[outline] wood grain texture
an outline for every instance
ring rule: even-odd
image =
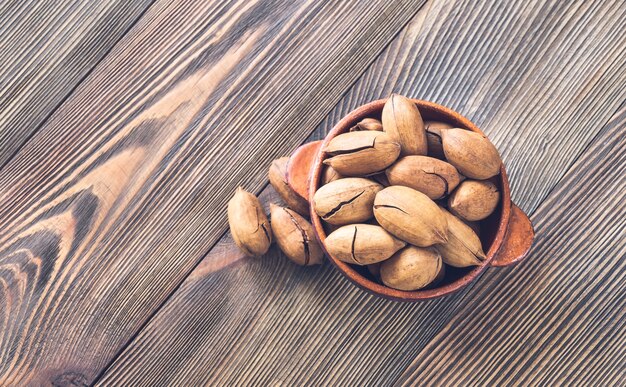
[[[287,153],[304,138],[418,9],[422,2],[400,1],[393,4],[334,1],[322,3],[315,1],[178,1],[157,1],[35,135],[5,167],[0,180],[0,384],[89,383],[188,274],[226,229],[225,204],[239,183],[256,192],[264,184],[266,168],[273,156]]]
[[[467,295],[465,303],[452,320],[422,352],[398,382],[407,385],[548,385],[622,385],[624,381],[624,361],[626,354],[626,209],[626,105],[605,128],[532,217],[538,236],[530,258],[518,267],[489,271]]]
[[[430,2],[426,6],[350,90],[308,139],[320,139],[346,112],[373,99],[386,97],[392,90],[449,105],[478,123],[498,144],[514,181],[514,194],[518,204],[532,213],[603,126],[624,98],[623,34],[615,33],[624,14],[617,2],[590,6],[580,1],[567,7],[561,2],[538,2],[492,7],[493,2]],[[328,266],[311,269],[298,268],[275,251],[260,260],[243,259],[226,235],[100,379],[102,384],[165,385],[174,381],[191,384],[274,384],[387,385],[393,383],[424,347],[449,322],[458,306],[467,303],[464,292],[444,300],[408,305],[381,300],[360,292]]]
[[[28,1],[5,1],[0,4],[0,91],[0,169],[27,140],[136,21],[151,4],[153,0],[127,1],[116,0],[102,1]]]
[[[266,256],[256,259],[245,258],[227,234],[214,248],[152,320],[102,377],[96,385],[128,385],[163,386],[175,384],[194,385],[375,385],[395,372],[401,373],[403,361],[409,361],[413,352],[409,344],[422,348],[437,331],[430,329],[424,321],[431,320],[433,327],[444,325],[443,319],[455,308],[461,299],[458,295],[442,300],[417,304],[401,304],[384,300],[357,290],[326,262],[323,266],[301,267],[291,263],[274,245]],[[266,209],[270,202],[281,203],[271,186],[260,197]],[[407,359],[394,357],[397,352],[406,353]],[[388,326],[397,331],[393,336],[389,334]],[[414,328],[421,326],[420,334],[416,336]],[[434,310],[442,314],[429,314]]]
[[[367,72],[329,115],[326,123],[329,128],[342,117],[359,105],[398,92],[412,97],[434,101],[458,111],[480,127],[497,146],[506,164],[514,200],[526,213],[532,213],[561,178],[567,168],[580,154],[617,109],[626,96],[626,27],[621,21],[626,17],[626,7],[623,1],[590,2],[580,0],[567,2],[557,1],[499,2],[433,1],[424,26],[406,30]],[[310,139],[318,139],[324,133],[316,133]]]

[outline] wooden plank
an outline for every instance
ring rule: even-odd
[[[392,354],[412,351],[408,343],[422,348],[438,332],[423,322],[429,319],[435,327],[444,325],[447,317],[461,298],[457,296],[427,304],[399,304],[385,301],[357,290],[326,263],[323,267],[301,268],[287,261],[274,247],[261,259],[247,259],[238,250],[229,235],[219,242],[174,295],[103,376],[97,385],[126,384],[165,385],[177,384],[194,385],[297,385],[305,381],[313,385],[342,385],[347,382],[366,380],[370,383],[386,378],[403,361]],[[262,196],[267,207],[269,202],[280,203],[273,191],[267,189]],[[387,325],[392,325],[398,334],[389,335]],[[411,327],[421,327],[418,336]],[[430,315],[434,309],[442,314]]]
[[[626,24],[619,22],[626,17],[626,6],[620,1],[598,2],[574,1],[535,1],[512,4],[487,2],[435,2],[420,33],[407,34],[397,41],[399,52],[391,51],[366,73],[327,118],[326,124],[330,127],[351,110],[373,99],[385,97],[395,91],[417,98],[434,101],[457,110],[478,125],[497,146],[506,162],[514,200],[526,213],[532,213],[562,177],[568,165],[574,162],[619,106],[626,96]],[[321,134],[315,134],[310,138],[317,139]]]
[[[264,183],[266,166],[278,154],[288,153],[332,107],[340,97],[421,6],[421,2],[367,3],[356,1],[220,1],[181,0],[156,2],[20,152],[7,164],[0,178],[0,341],[0,384],[89,383],[181,282],[226,229],[224,206],[237,185],[242,184],[257,192]]]
[[[465,303],[455,317],[421,353],[398,381],[406,385],[570,385],[618,385],[624,383],[624,361],[626,354],[626,187],[626,104],[571,169],[563,180],[532,217],[537,231],[537,239],[530,258],[518,267],[489,271],[467,295]]]
[[[131,1],[112,0],[95,2],[75,1],[4,1],[0,6],[0,124],[0,168],[4,165],[106,54],[151,4],[152,0]]]
[[[227,234],[101,378],[102,384],[246,384],[276,384],[385,385],[394,382],[426,344],[446,325],[457,307],[465,302],[464,293],[432,302],[409,305],[380,300],[352,287],[328,265],[321,268],[298,268],[274,250],[263,259],[244,259]],[[387,96],[392,90],[449,104],[483,126],[502,148],[513,149],[502,153],[511,173],[519,175],[518,169],[527,168],[522,161],[531,159],[548,169],[555,155],[544,150],[555,151],[564,163],[544,180],[546,193],[553,187],[589,141],[607,120],[624,94],[620,84],[624,79],[624,64],[620,56],[624,37],[613,33],[622,16],[611,3],[597,9],[580,2],[568,8],[562,2],[507,5],[507,9],[487,7],[490,3],[462,2],[456,6],[445,2],[430,2],[368,70],[308,139],[319,139],[345,113],[366,101]],[[526,180],[516,187],[516,199],[530,212],[543,199],[533,196],[534,181]],[[528,125],[518,126],[520,119],[540,116],[557,123],[549,134],[555,142],[540,150],[535,144],[546,133],[541,120],[530,120]],[[545,85],[544,95],[555,95],[550,101],[518,92],[533,87],[534,82]],[[574,53],[558,45],[563,39],[582,47]],[[525,36],[507,53],[503,52],[516,36]],[[451,79],[432,79],[445,70]],[[271,188],[262,193],[266,202],[271,200]],[[556,106],[566,106],[554,117],[550,116]],[[597,31],[594,42],[588,40],[588,31]],[[524,114],[515,113],[516,106],[527,106]],[[507,148],[508,141],[519,145]],[[464,68],[468,73],[456,74]]]

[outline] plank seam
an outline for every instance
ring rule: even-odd
[[[529,218],[538,209],[542,206],[545,201],[549,200],[552,194],[559,188],[560,184],[569,174],[573,167],[581,157],[585,155],[590,148],[595,144],[598,139],[603,133],[605,129],[614,118],[622,109],[626,108],[626,100],[624,100],[614,112],[609,117],[598,132],[589,141],[584,148],[568,166],[566,171],[537,206],[529,215]],[[429,343],[433,342],[442,331],[447,328],[449,324],[457,315],[458,306],[454,314],[450,315],[445,323],[432,338]],[[391,385],[398,386],[398,382],[402,379],[406,371],[412,368],[413,364],[412,363],[407,367],[405,368],[393,382]],[[485,270],[475,281],[473,281],[468,289],[469,291],[479,281],[486,272]],[[466,292],[461,298],[461,302],[458,303],[459,307],[464,304],[462,302],[469,292]],[[418,358],[423,350],[416,356]]]
[[[149,315],[136,331],[120,349],[111,357],[110,361],[106,364],[89,385],[92,386],[96,385],[108,371],[118,358],[126,349],[139,335],[163,308],[174,294],[176,294],[181,287],[195,270],[199,266],[215,247],[228,233],[228,229],[226,229],[207,250],[195,264],[190,269],[181,280],[154,310]],[[422,8],[428,4],[431,4],[432,0],[427,0],[418,8],[416,8],[414,13],[389,39],[387,44],[381,46],[379,51],[369,62],[358,75],[353,82],[347,85],[344,92],[339,96],[337,102],[328,111],[324,117],[320,119],[317,125],[307,133],[301,145],[307,142],[312,133],[322,124],[333,110],[352,89],[355,84],[362,78],[367,71],[395,40]],[[257,196],[270,185],[268,181],[255,193]],[[151,4],[156,0],[152,0]]]

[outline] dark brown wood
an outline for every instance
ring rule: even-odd
[[[595,2],[580,0],[566,2],[533,0],[524,2],[503,2],[496,5],[488,1],[433,1],[428,3],[430,10],[423,24],[415,23],[400,36],[385,54],[365,73],[325,120],[328,130],[351,110],[373,100],[387,97],[393,92],[438,103],[459,112],[483,130],[495,144],[505,160],[511,184],[512,198],[525,213],[531,214],[563,176],[567,166],[572,164],[626,98],[626,25],[617,21],[626,18],[626,7],[618,0]],[[322,139],[325,133],[315,133],[309,139]]]
[[[530,222],[525,214],[515,217],[515,228],[509,228],[511,213],[511,202],[509,185],[504,165],[501,165],[500,174],[493,180],[502,196],[496,211],[481,223],[481,240],[487,257],[479,266],[465,269],[449,270],[449,275],[434,287],[413,291],[403,291],[388,287],[374,280],[364,268],[348,264],[334,257],[325,249],[326,254],[337,269],[351,281],[364,290],[385,298],[398,301],[421,301],[449,295],[464,288],[478,277],[498,255],[501,264],[506,262],[507,256],[511,262],[520,261],[530,248],[534,235]],[[300,172],[301,176],[297,181],[309,181],[309,197],[312,197],[320,186],[324,159],[328,156],[323,151],[332,139],[341,134],[349,131],[352,127],[365,118],[380,118],[386,99],[381,99],[361,106],[349,113],[339,121],[327,135],[320,146],[311,147],[303,146],[296,151],[290,160],[294,170]],[[413,99],[422,117],[426,120],[446,122],[454,126],[483,134],[481,130],[460,114],[445,107],[428,101]],[[311,210],[311,220],[318,238],[323,244],[327,237],[321,218]],[[519,255],[515,257],[515,246],[519,240],[527,243],[519,248]],[[525,221],[526,225],[519,225]],[[294,167],[299,163],[299,168]]]
[[[79,1],[25,0],[21,1],[3,1],[0,7],[0,168],[5,164],[86,76],[136,21],[151,4],[153,0],[128,1],[118,0],[96,1]]]
[[[501,149],[512,180],[512,198],[529,214],[542,202],[625,98],[624,13],[620,2],[542,1],[504,3],[431,1],[356,83],[308,139],[321,140],[330,128],[351,110],[372,100],[387,97],[391,91],[432,100],[453,108],[480,126]],[[396,303],[368,295],[350,284],[328,265],[317,268],[298,268],[275,251],[262,259],[242,259],[223,269],[213,262],[230,261],[227,235],[139,333],[101,379],[101,384],[253,384],[295,385],[314,384],[347,385],[391,385],[453,315],[458,306],[468,302],[463,291],[447,298],[415,304]],[[486,273],[516,270],[522,266],[490,270]],[[602,372],[595,371],[596,379],[602,381]],[[566,286],[568,278],[562,274],[561,280]]]
[[[621,385],[624,381],[624,362],[626,351],[626,217],[626,104],[600,134],[532,217],[537,230],[537,240],[529,259],[517,267],[489,271],[466,296],[466,301],[452,320],[417,357],[398,382],[405,385]]]
[[[0,181],[0,385],[11,385],[91,382],[173,292],[226,230],[225,207],[237,184],[257,193],[265,183],[270,159],[293,150],[421,6],[422,2],[300,1],[177,1],[157,1],[2,171]]]

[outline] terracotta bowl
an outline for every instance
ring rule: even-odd
[[[415,291],[404,291],[393,289],[376,282],[365,266],[351,265],[338,260],[326,252],[329,258],[339,271],[360,288],[385,298],[402,301],[426,300],[450,294],[466,286],[489,266],[507,266],[521,261],[530,249],[534,236],[532,224],[526,215],[515,205],[511,202],[509,185],[505,169],[503,164],[500,174],[491,180],[499,187],[502,199],[493,214],[481,222],[481,240],[487,257],[480,266],[460,269],[447,266],[444,280],[432,287]],[[291,156],[287,172],[289,184],[305,199],[312,197],[320,185],[320,180],[324,166],[322,162],[327,156],[323,150],[333,137],[347,131],[359,121],[368,117],[380,119],[385,100],[378,100],[362,106],[348,114],[330,131],[324,140],[307,144],[301,147]],[[481,130],[463,116],[443,106],[423,100],[414,100],[424,120],[433,120],[442,121],[482,134]],[[323,244],[327,236],[320,219],[311,206],[310,216],[318,238]]]

